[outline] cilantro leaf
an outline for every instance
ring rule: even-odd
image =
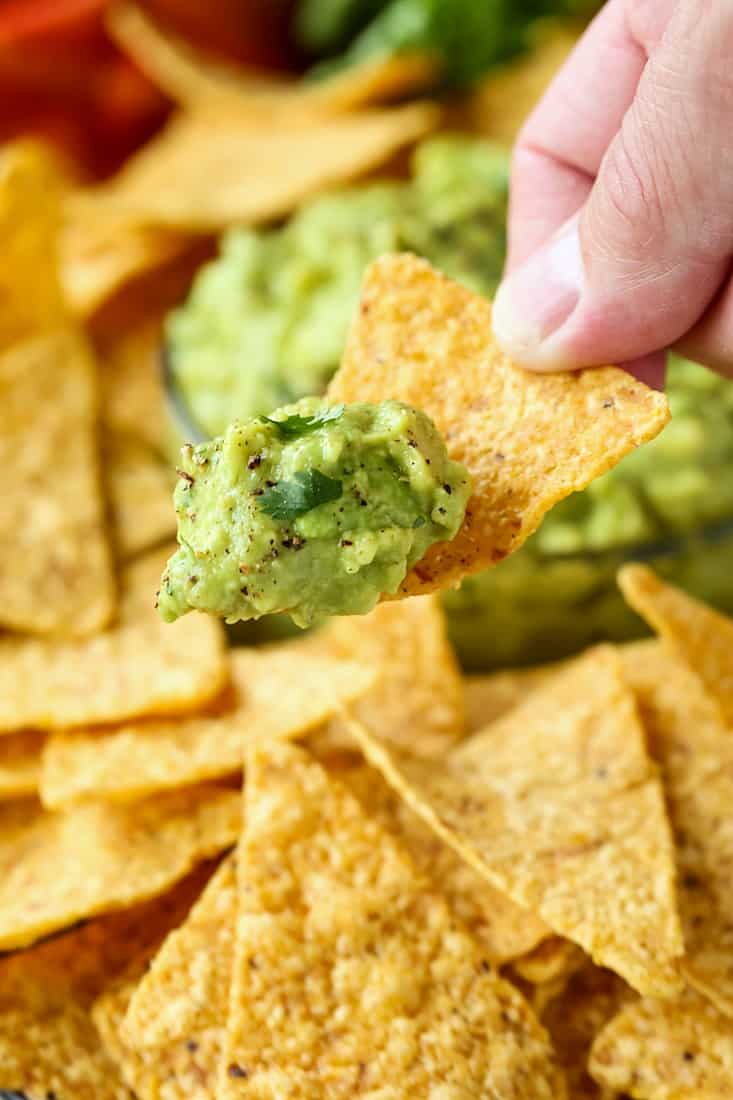
[[[295,437],[306,434],[319,428],[324,424],[338,420],[344,412],[344,405],[340,404],[320,411],[309,417],[304,417],[297,414],[290,415],[282,420],[275,419],[265,416],[260,418],[265,422],[274,426],[284,437]]]
[[[324,503],[336,500],[342,495],[342,485],[340,481],[327,477],[317,469],[296,472],[292,480],[279,482],[264,492],[260,498],[260,508],[268,515],[275,519],[290,520],[297,518]]]

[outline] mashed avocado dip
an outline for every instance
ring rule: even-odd
[[[185,304],[171,315],[167,326],[167,349],[174,383],[203,436],[220,434],[235,417],[249,418],[324,390],[339,363],[364,269],[371,260],[388,251],[410,250],[428,258],[438,268],[480,293],[492,294],[500,275],[504,256],[508,168],[505,150],[479,140],[444,136],[423,143],[413,158],[413,180],[377,183],[333,192],[306,204],[284,227],[266,231],[234,230],[223,237],[220,256],[201,271]]]
[[[470,492],[470,478],[465,468],[449,459],[441,436],[427,415],[398,402],[329,406],[312,397],[268,416],[231,423],[222,436],[208,443],[185,447],[175,495],[180,547],[168,563],[159,592],[159,611],[168,622],[194,608],[212,612],[232,623],[286,610],[301,627],[328,615],[366,613],[383,594],[395,593],[406,574],[434,542],[452,539],[460,527]]]

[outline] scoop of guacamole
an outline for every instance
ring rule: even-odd
[[[208,611],[234,623],[286,610],[298,626],[307,626],[327,615],[366,613],[383,594],[395,593],[406,574],[434,542],[452,539],[461,525],[470,491],[468,471],[448,458],[442,437],[426,414],[398,402],[329,406],[312,397],[263,417],[231,423],[222,436],[204,444],[184,447],[175,498],[180,547],[167,564],[158,598],[160,613],[168,622],[193,609]]]
[[[220,434],[233,419],[256,416],[309,395],[322,394],[339,363],[365,268],[372,259],[388,251],[410,250],[426,257],[436,266],[479,293],[492,294],[500,276],[504,257],[508,166],[506,151],[481,140],[445,135],[424,143],[414,155],[412,180],[377,183],[338,190],[308,202],[281,228],[266,230],[235,229],[223,237],[219,256],[199,272],[187,301],[170,315],[165,331],[173,381],[202,437]]]

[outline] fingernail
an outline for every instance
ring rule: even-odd
[[[562,347],[554,338],[578,305],[584,282],[584,273],[578,228],[578,216],[575,215],[533,256],[507,278],[498,289],[493,306],[493,332],[502,350],[522,365],[537,369],[556,369],[564,365]]]

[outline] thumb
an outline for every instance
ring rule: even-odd
[[[728,270],[733,239],[733,135],[730,128],[731,81],[730,58],[733,54],[733,5],[684,0],[676,8],[665,33],[646,64],[632,104],[607,151],[586,203],[534,255],[513,271],[498,290],[494,308],[494,328],[498,342],[514,359],[534,369],[554,369],[633,360],[673,344],[694,325],[709,305]]]

